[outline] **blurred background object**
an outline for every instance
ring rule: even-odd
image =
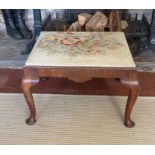
[[[19,39],[31,39],[32,37],[32,33],[27,27],[25,23],[24,16],[25,10],[21,9],[2,9],[2,11],[4,19],[7,32],[7,34],[13,38],[18,40]]]

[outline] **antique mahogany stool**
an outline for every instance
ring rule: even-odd
[[[36,113],[35,106],[32,94],[31,89],[34,85],[38,83],[41,77],[64,77],[79,83],[87,81],[93,78],[113,78],[119,81],[125,85],[129,88],[129,93],[125,113],[125,120],[124,122],[127,127],[134,127],[134,122],[130,118],[131,112],[135,103],[137,97],[139,93],[139,84],[137,76],[137,72],[128,46],[123,32],[41,32],[41,33],[32,51],[25,64],[24,69],[24,76],[22,82],[22,89],[30,111],[30,117],[26,121],[27,124],[31,125],[35,123],[36,119]]]

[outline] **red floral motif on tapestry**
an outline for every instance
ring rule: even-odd
[[[80,38],[76,37],[75,38],[71,37],[65,37],[67,38],[62,38],[64,39],[60,40],[61,44],[63,44],[67,46],[75,46],[79,45],[80,41],[81,42]]]

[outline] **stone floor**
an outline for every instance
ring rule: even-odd
[[[0,38],[0,68],[15,68],[13,67],[19,68],[23,67],[24,64],[26,59],[27,59],[28,55],[22,55],[20,54],[22,50],[26,49],[26,45],[28,44],[30,40],[15,40],[10,37],[5,37],[3,38],[4,39]],[[136,64],[139,71],[140,70],[155,71],[155,51],[147,50],[145,51],[144,51],[134,58]],[[134,57],[134,54],[133,55]]]
[[[0,40],[0,68],[8,68],[17,67],[21,67],[23,66],[26,59],[28,55],[20,55],[21,51],[25,49],[27,44],[28,44],[29,40],[17,40],[11,38],[11,37],[7,37],[5,38]]]

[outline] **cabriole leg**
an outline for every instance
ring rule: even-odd
[[[36,111],[34,101],[32,94],[32,86],[33,86],[39,82],[39,79],[35,79],[27,78],[24,77],[22,81],[22,90],[28,106],[29,107],[30,115],[28,119],[27,118],[26,123],[29,125],[33,125],[36,121]]]
[[[134,105],[139,94],[140,87],[139,85],[139,81],[137,80],[125,80],[121,79],[120,81],[129,88],[129,92],[126,106],[125,113],[125,121],[124,123],[126,127],[130,128],[134,127],[135,123],[131,120],[130,116]]]

